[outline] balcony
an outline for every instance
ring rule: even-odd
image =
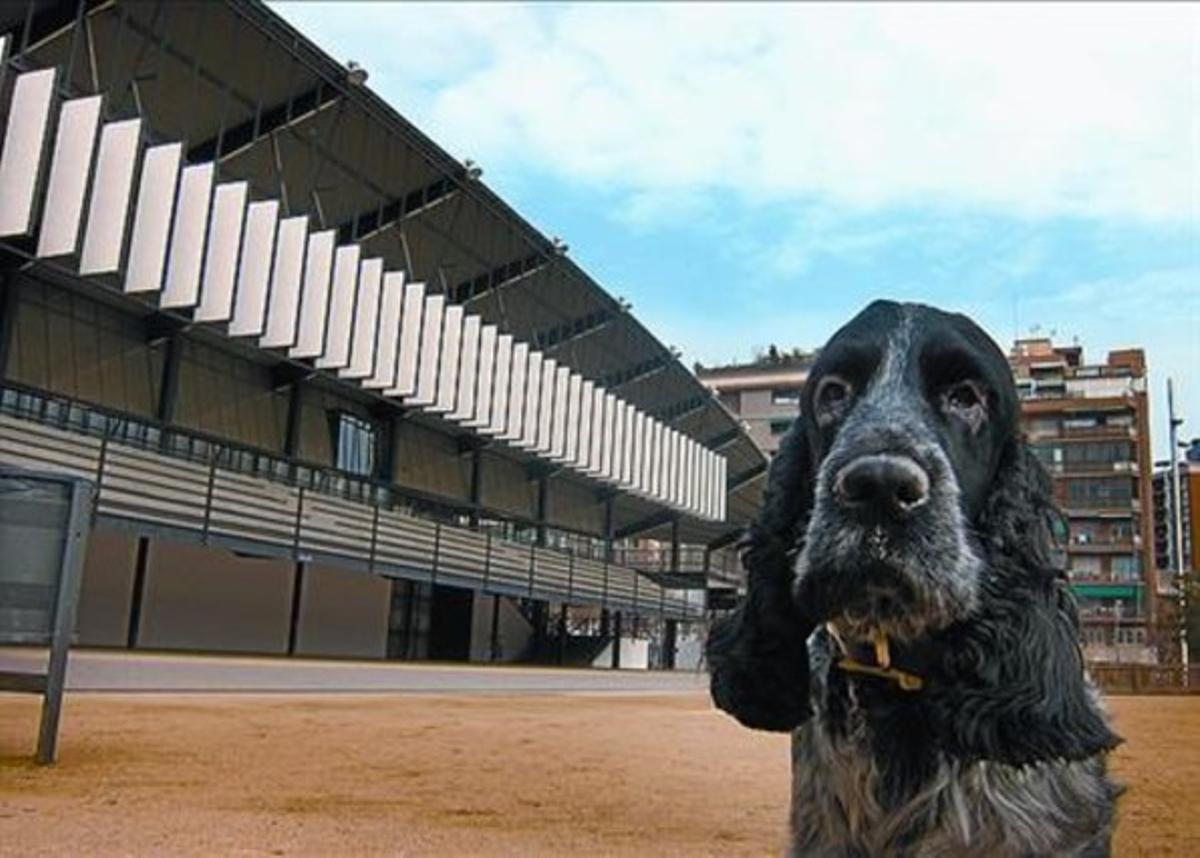
[[[1094,426],[1080,427],[1063,426],[1059,436],[1065,440],[1094,439],[1137,439],[1137,428],[1133,426],[1109,425]]]
[[[1069,555],[1082,554],[1099,554],[1130,555],[1136,552],[1136,548],[1132,540],[1110,541],[1097,540],[1095,541],[1079,542],[1073,541],[1067,544],[1065,548]]]
[[[339,471],[290,460],[269,453],[19,387],[0,387],[0,462],[12,466],[72,474],[92,480],[97,486],[96,516],[105,525],[134,532],[213,545],[247,553],[322,562],[390,577],[449,584],[509,596],[561,600],[672,618],[693,619],[703,615],[703,606],[687,603],[630,568],[582,553],[509,540],[508,522],[476,530],[462,525],[470,512],[440,500]]]

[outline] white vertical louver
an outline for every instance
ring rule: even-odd
[[[56,100],[57,70],[45,69],[16,75],[0,155],[0,236],[36,235],[38,257],[78,257],[80,275],[120,274],[125,292],[155,297],[161,309],[191,310],[194,323],[224,323],[229,337],[256,337],[260,348],[278,349],[359,384],[595,478],[702,518],[719,519],[725,515],[727,460],[565,366],[417,283],[406,281],[406,272],[385,271],[382,258],[362,259],[359,244],[337,246],[335,230],[309,231],[308,216],[281,217],[278,200],[252,200],[247,181],[219,182],[215,163],[184,164],[182,144],[171,142],[146,147],[138,118],[102,123],[103,96]],[[0,36],[0,57],[8,42]]]

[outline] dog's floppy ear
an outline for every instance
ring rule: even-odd
[[[971,622],[961,624],[946,642],[948,685],[958,690],[943,695],[931,686],[930,697],[951,738],[951,750],[962,756],[1022,765],[1052,759],[1081,760],[1115,747],[1121,740],[1111,731],[1086,673],[1079,643],[1078,611],[1064,573],[1055,566],[1053,555],[1053,524],[1060,515],[1053,501],[1051,478],[1022,440],[1014,437],[1004,451],[995,487],[977,527],[986,544],[989,570],[983,583],[982,604]]]
[[[792,730],[810,716],[807,639],[815,625],[796,604],[792,592],[794,554],[812,504],[812,461],[802,419],[795,420],[770,466],[762,511],[750,527],[743,543],[743,563],[747,571],[747,594],[741,605],[730,615],[715,623],[708,638],[707,653],[711,676],[711,694],[716,705],[750,728],[780,731]]]

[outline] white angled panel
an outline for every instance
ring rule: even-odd
[[[458,392],[453,411],[447,415],[447,419],[461,422],[469,419],[473,416],[478,380],[479,347],[480,331],[483,319],[475,315],[466,315],[463,321]]]
[[[420,282],[412,282],[405,285],[397,363],[397,374],[395,386],[385,391],[386,396],[409,396],[416,392],[418,360],[425,304],[425,285]]]
[[[632,474],[632,464],[634,457],[634,412],[624,400],[617,400],[617,471],[616,478],[618,483],[627,488],[631,487],[629,479]]]
[[[182,151],[181,143],[171,143],[149,148],[144,157],[132,230],[124,287],[125,293],[140,293],[158,291],[162,286],[168,239]]]
[[[336,241],[336,230],[326,230],[309,234],[307,246],[296,342],[289,351],[289,358],[317,358],[324,352],[325,331],[328,314],[334,253]]]
[[[271,274],[271,285],[266,302],[266,325],[258,344],[259,348],[288,348],[296,342],[296,324],[300,311],[300,282],[304,274],[305,247],[308,243],[308,215],[287,217],[280,221],[280,234],[275,241],[275,267]],[[383,262],[378,267],[383,271]]]
[[[695,471],[695,447],[691,442],[691,438],[683,438],[683,509],[692,511],[691,496],[691,489]]]
[[[497,327],[493,325],[485,325],[481,327],[474,417],[469,421],[465,421],[464,425],[475,427],[485,427],[491,424],[492,404],[495,374],[495,361],[499,336]]]
[[[643,466],[643,477],[644,489],[648,495],[655,498],[655,480],[654,471],[657,464],[657,458],[655,454],[655,445],[656,441],[655,432],[656,422],[647,415],[643,432],[644,461]]]
[[[712,513],[711,507],[712,503],[713,459],[710,451],[701,446],[701,461],[700,473],[701,477],[701,489],[699,501],[700,514],[706,518],[710,518]]]
[[[25,235],[30,231],[33,221],[34,200],[49,131],[49,122],[54,99],[57,69],[50,68],[18,75],[14,84],[3,147],[0,151],[0,236]]]
[[[192,315],[196,322],[228,321],[232,315],[234,287],[240,250],[248,187],[248,182],[218,184],[214,192],[199,304]]]
[[[719,458],[718,467],[718,508],[717,519],[723,521],[727,519],[727,506],[728,494],[727,490],[728,478],[728,460],[723,456]]]
[[[400,323],[404,293],[404,281],[405,277],[403,272],[388,272],[383,275],[382,294],[378,335],[376,341],[375,371],[373,376],[363,381],[364,388],[373,389],[388,389],[394,386],[396,375]]]
[[[608,392],[604,393],[604,418],[603,441],[601,460],[601,476],[611,480],[616,480],[618,475],[618,440],[617,436],[619,403],[614,394]]]
[[[487,426],[480,430],[486,434],[496,436],[503,434],[508,424],[510,402],[513,349],[513,339],[511,335],[504,334],[497,336],[495,358],[495,370],[492,388],[493,396],[491,420]]]
[[[566,430],[562,456],[570,464],[575,464],[576,457],[580,454],[580,412],[583,395],[583,378],[576,373],[571,373],[566,386]]]
[[[572,462],[577,468],[584,470],[588,468],[591,449],[592,411],[594,400],[594,381],[584,379],[580,383],[578,420],[576,422],[576,440]]]
[[[138,157],[141,131],[141,119],[133,119],[104,125],[101,132],[96,168],[90,195],[88,214],[80,260],[80,273],[85,275],[117,271],[120,266],[125,234],[129,213],[133,177]]]
[[[45,257],[75,253],[77,249],[85,195],[93,158],[103,98],[99,95],[65,101],[61,108],[38,239],[37,256]]]
[[[542,364],[540,387],[540,399],[538,407],[537,439],[534,448],[537,453],[548,454],[551,449],[553,422],[556,388],[556,376],[558,369],[558,362],[552,358],[544,358]]]
[[[245,220],[245,226],[233,315],[228,330],[230,336],[257,336],[262,334],[271,264],[274,247],[279,203],[272,200],[249,203]]]
[[[648,455],[647,444],[648,438],[646,414],[638,410],[635,417],[634,441],[635,445],[633,483],[638,490],[644,493],[648,492],[647,469]]]
[[[330,301],[327,316],[324,351],[314,364],[318,369],[340,369],[346,367],[350,361],[352,331],[354,322],[360,260],[360,247],[356,245],[339,246],[335,249]]]
[[[721,509],[721,497],[723,493],[724,480],[721,469],[725,460],[724,457],[718,454],[714,454],[713,459],[713,468],[711,517],[718,520],[722,519],[723,515]]]
[[[427,296],[425,300],[422,335],[418,359],[417,387],[415,393],[406,401],[415,406],[428,406],[434,403],[437,390],[437,381],[445,304],[445,297],[441,294]]]
[[[676,454],[676,433],[668,427],[664,427],[664,457],[662,494],[668,503],[675,504],[676,500],[675,484]]]
[[[180,180],[179,196],[176,206],[168,256],[166,280],[160,299],[160,308],[193,307],[199,299],[201,269],[208,223],[214,173],[214,166],[208,162],[183,168]]]
[[[677,490],[679,507],[687,509],[687,495],[689,480],[688,474],[690,447],[688,438],[681,435],[678,465],[678,481]]]
[[[614,402],[615,407],[612,461],[612,478],[614,482],[624,485],[625,481],[625,468],[627,457],[626,435],[627,423],[626,419],[628,407],[623,400],[616,398]]]
[[[526,384],[522,435],[516,446],[526,448],[536,446],[540,422],[539,415],[539,410],[541,398],[541,385],[543,374],[543,360],[541,352],[530,350],[528,359],[526,375]]]
[[[358,379],[370,377],[373,373],[381,298],[381,285],[383,269],[383,258],[364,259],[360,264],[352,342],[349,366],[338,371],[339,378]]]
[[[662,451],[663,436],[662,431],[662,424],[656,420],[652,420],[647,424],[650,430],[649,483],[649,492],[657,499],[661,498],[661,474],[663,458]]]
[[[509,395],[509,409],[504,431],[500,436],[502,440],[513,441],[519,440],[523,434],[523,419],[526,391],[526,378],[528,366],[528,343],[519,342],[513,344],[511,361]]]
[[[463,305],[455,304],[446,307],[444,314],[443,336],[438,377],[436,400],[430,410],[436,413],[446,413],[453,410],[458,389],[463,319]]]
[[[698,500],[701,486],[700,479],[700,469],[701,451],[699,445],[693,441],[690,445],[691,447],[691,489],[689,495],[689,508],[694,512],[699,512],[699,504]]]
[[[603,476],[603,446],[605,442],[605,419],[606,392],[602,387],[596,386],[593,391],[592,422],[590,449],[588,456],[587,470],[590,475]]]
[[[570,381],[571,375],[569,367],[559,366],[556,370],[553,408],[551,426],[550,456],[557,460],[565,457],[567,420],[570,413],[568,396],[570,391]]]

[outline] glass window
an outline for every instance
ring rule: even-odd
[[[776,388],[771,390],[771,399],[773,404],[778,405],[799,405],[801,392],[800,388]]]
[[[335,467],[341,470],[364,476],[372,476],[374,469],[376,442],[376,431],[374,426],[366,420],[345,412],[335,412]]]
[[[793,421],[789,420],[774,420],[770,422],[770,433],[774,436],[778,436],[786,433]]]

